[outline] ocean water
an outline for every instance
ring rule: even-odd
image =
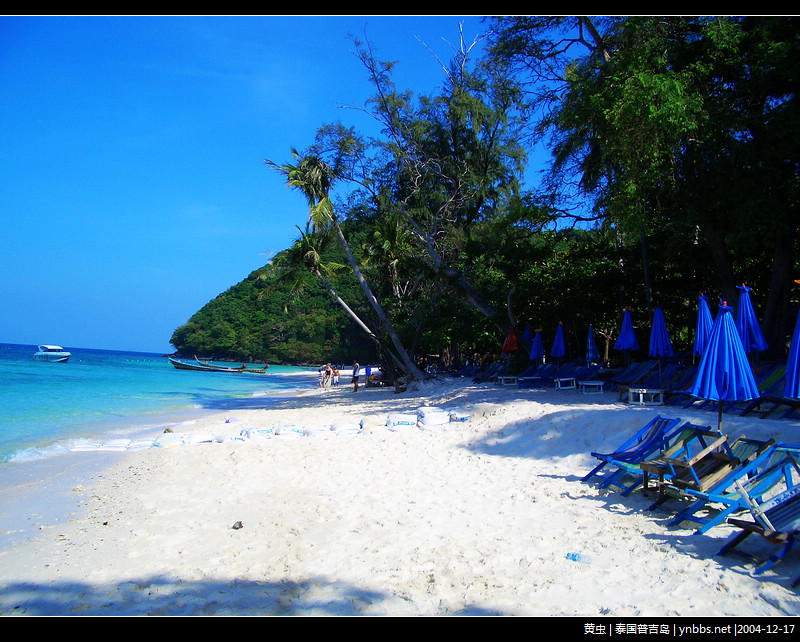
[[[65,347],[72,355],[67,363],[47,363],[32,358],[37,346],[0,343],[0,463],[45,458],[68,451],[76,443],[85,440],[159,431],[179,417],[242,406],[265,407],[270,395],[316,385],[316,374],[308,369],[288,366],[270,366],[268,375],[196,372],[177,370],[160,354]]]

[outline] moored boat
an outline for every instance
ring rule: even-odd
[[[266,374],[268,366],[266,366],[262,369],[248,369],[246,365],[238,367],[232,367],[216,365],[208,362],[201,361],[195,357],[195,362],[191,363],[168,357],[169,360],[176,369],[185,370],[212,372],[241,373]]]
[[[236,368],[224,366],[216,366],[209,363],[201,362],[197,359],[195,363],[189,363],[168,357],[169,360],[176,369],[201,371],[216,372],[240,372],[244,369],[240,367]]]
[[[44,344],[38,346],[38,350],[34,355],[34,359],[52,362],[67,362],[71,355],[71,353],[64,350],[61,346]]]

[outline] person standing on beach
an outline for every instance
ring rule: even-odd
[[[339,385],[339,381],[340,373],[337,365],[333,365],[333,387],[338,387]]]
[[[359,370],[360,366],[355,359],[353,362],[353,369],[352,382],[354,386],[354,392],[357,392],[358,388],[358,380]]]

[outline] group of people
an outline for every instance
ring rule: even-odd
[[[318,386],[323,389],[329,389],[332,387],[338,387],[340,382],[340,372],[338,366],[327,363],[326,366],[320,369],[320,377]],[[353,363],[352,377],[351,381],[354,386],[354,392],[358,392],[358,385],[360,366],[355,359]]]

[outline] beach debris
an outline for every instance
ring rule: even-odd
[[[237,530],[238,530],[243,528],[243,524],[241,521],[237,521],[233,524],[232,529]]]

